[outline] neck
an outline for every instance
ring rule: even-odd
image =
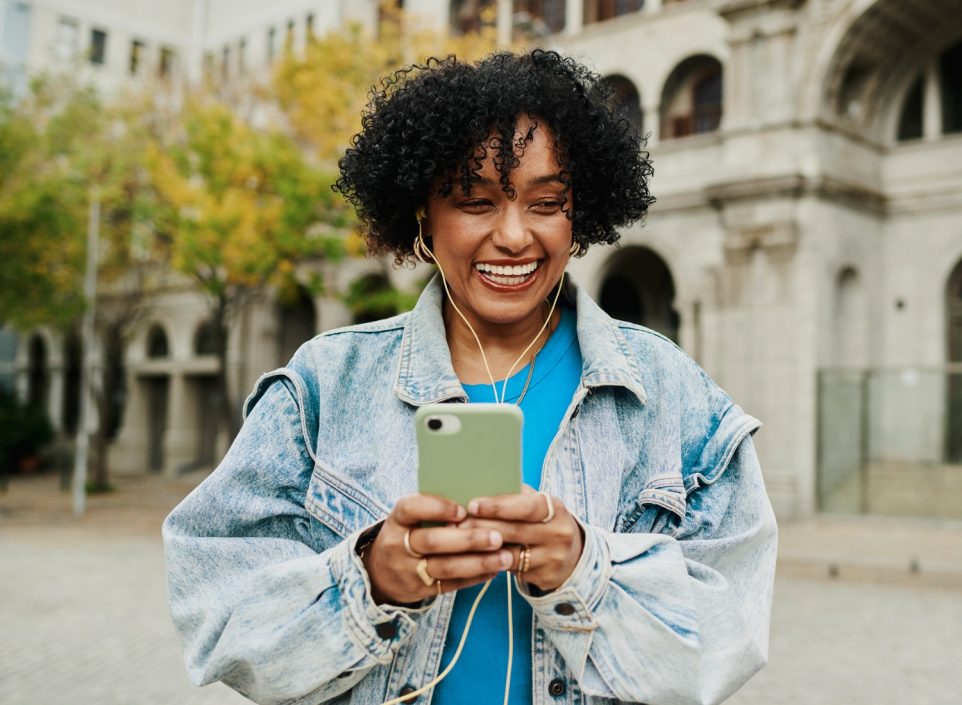
[[[447,340],[455,372],[464,384],[491,383],[478,344],[480,340],[492,376],[499,381],[523,368],[541,348],[560,320],[560,309],[556,307],[548,326],[540,333],[551,306],[546,301],[535,313],[521,321],[508,324],[494,324],[476,320],[468,311],[464,312],[477,335],[478,341],[445,296],[443,311]],[[532,341],[536,341],[520,360],[519,358]]]

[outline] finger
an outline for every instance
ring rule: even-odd
[[[546,525],[539,522],[515,521],[510,521],[495,519],[469,518],[460,524],[460,528],[475,530],[496,531],[502,538],[502,545],[525,544],[533,545],[545,543],[551,540],[554,534],[550,525]]]
[[[546,495],[537,492],[533,492],[472,499],[468,504],[468,514],[475,517],[510,520],[515,521],[541,522],[548,514]],[[553,498],[549,497],[547,501],[553,502],[556,513],[558,509],[558,502]]]
[[[415,528],[409,530],[409,542],[412,549],[417,553],[426,555],[442,554],[469,553],[491,551],[500,548],[503,542],[501,534],[494,530],[482,528],[462,528],[449,526],[434,528]]]
[[[415,494],[400,498],[392,511],[391,515],[396,522],[405,526],[415,526],[422,522],[431,521],[444,523],[461,522],[466,516],[465,509],[460,505],[450,500],[432,495]]]
[[[436,556],[428,559],[427,572],[432,577],[443,581],[465,579],[476,579],[481,576],[499,572],[510,568],[515,560],[513,553],[505,548],[495,552],[484,554],[461,554],[442,556]]]

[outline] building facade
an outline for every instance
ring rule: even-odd
[[[570,266],[572,273],[613,315],[646,324],[676,340],[751,413],[766,423],[756,440],[772,501],[781,517],[824,510],[962,516],[962,137],[962,4],[951,0],[446,0],[407,0],[405,8],[428,25],[458,31],[474,24],[485,6],[495,5],[502,36],[513,33],[580,58],[611,81],[627,118],[650,139],[656,201],[645,224],[624,231],[619,248],[596,248]],[[165,48],[174,80],[193,80],[207,70],[231,78],[269,64],[282,41],[296,45],[311,32],[335,31],[352,20],[374,25],[378,10],[375,2],[174,2],[166,3],[32,2],[1,2],[5,56],[26,56],[28,72],[71,43],[65,20],[74,21],[92,64],[104,32],[105,61],[91,69],[120,82],[137,66],[161,73]],[[187,289],[165,296],[121,357],[128,390],[112,458],[115,470],[172,472],[211,464],[227,443],[224,432],[210,425],[212,358],[204,348],[204,309],[197,294]],[[262,372],[283,363],[296,343],[312,334],[353,320],[339,300],[304,298],[294,304],[259,303],[239,318],[228,365],[239,392]],[[71,346],[47,331],[21,337],[12,363],[22,395],[43,400],[64,427]],[[362,274],[407,288],[424,272],[385,269],[381,262],[348,262],[329,273],[342,288]],[[10,37],[25,22],[22,7],[28,7],[29,42]],[[134,62],[140,40],[144,59]]]

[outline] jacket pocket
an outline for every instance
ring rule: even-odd
[[[636,499],[633,508],[625,515],[618,532],[645,533],[659,533],[673,535],[677,532],[684,518],[686,510],[686,494],[683,480],[679,473],[650,479]]]
[[[341,537],[346,538],[352,534],[381,520],[388,514],[388,510],[362,490],[351,483],[335,475],[317,462],[305,499],[305,509],[316,519]]]

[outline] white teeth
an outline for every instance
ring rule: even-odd
[[[499,275],[509,277],[517,277],[529,275],[535,271],[539,265],[539,261],[534,261],[526,264],[511,266],[493,265],[485,263],[477,263],[475,266],[478,271],[490,274]]]

